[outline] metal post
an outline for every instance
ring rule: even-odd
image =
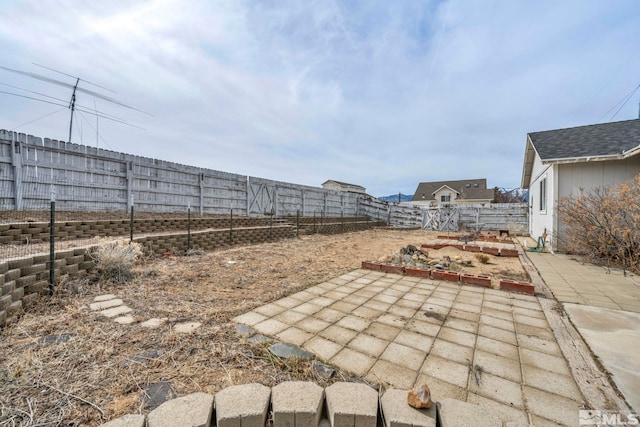
[[[50,213],[50,255],[49,259],[50,263],[49,274],[49,292],[51,296],[54,294],[55,288],[55,210],[56,190],[54,186],[51,186],[51,190]]]
[[[190,202],[188,205],[188,209],[187,214],[188,212],[187,233],[187,250],[188,252],[191,248],[191,222],[191,211]]]
[[[296,217],[296,237],[299,237],[300,223],[300,210],[297,210]]]
[[[134,230],[133,232],[134,226],[134,198],[133,194],[131,194],[130,201],[130,244],[133,240],[133,236]]]
[[[233,209],[231,208],[230,212],[230,216],[229,235],[229,241],[230,245],[233,245]]]

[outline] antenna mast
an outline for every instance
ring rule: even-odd
[[[73,88],[73,91],[69,107],[71,111],[70,119],[69,134],[68,142],[71,143],[73,117],[75,109],[76,90],[77,88],[80,80],[78,77]]]

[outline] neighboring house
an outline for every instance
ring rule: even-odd
[[[561,250],[561,235],[562,225],[558,217],[558,202],[564,196],[578,195],[581,189],[587,191],[598,187],[604,188],[628,181],[640,172],[640,119],[529,133],[527,137],[521,187],[529,190],[529,234],[536,240],[546,230],[552,250]]]
[[[337,191],[341,191],[359,193],[366,193],[365,187],[353,184],[332,180],[326,180],[322,185],[323,188]]]
[[[423,182],[419,183],[411,203],[415,205],[421,205],[434,206],[464,203],[491,203],[494,198],[494,189],[487,189],[486,179],[472,179],[470,180],[442,181],[432,182]]]

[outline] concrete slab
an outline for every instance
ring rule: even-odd
[[[640,314],[597,307],[592,307],[565,303],[564,307],[571,320],[591,349],[596,354],[603,365],[612,375],[614,381],[633,409],[640,411],[640,350]]]
[[[217,427],[264,427],[269,406],[271,392],[270,388],[260,384],[253,383],[228,387],[219,392],[215,396],[216,422]]]
[[[108,299],[110,300],[105,300],[96,302],[89,304],[90,310],[95,311],[102,310],[114,307],[121,306],[124,302],[120,299]]]
[[[331,385],[325,389],[325,397],[328,415],[332,427],[376,427],[378,411],[378,393],[372,388],[367,385],[360,383],[356,383],[339,382]]]
[[[324,392],[323,388],[312,382],[292,381],[288,382],[284,382],[272,388],[271,400],[273,415],[273,427],[318,427],[322,413],[322,408],[324,401]]]
[[[145,427],[145,421],[146,419],[144,415],[136,414],[129,414],[111,421],[101,425],[101,427]]]
[[[436,427],[437,423],[437,413],[436,404],[434,404],[428,409],[415,409],[407,404],[407,390],[389,389],[382,396],[380,400],[384,421],[386,427]]]
[[[147,427],[173,427],[177,426],[206,427],[210,426],[213,408],[214,396],[206,393],[194,393],[189,395],[167,401],[154,410],[150,412],[147,418]]]
[[[121,316],[128,313],[132,312],[133,310],[127,306],[123,305],[118,305],[120,306],[117,306],[100,311],[99,312],[100,315],[110,318]]]
[[[105,295],[101,295],[94,297],[93,302],[100,302],[115,299],[116,297],[116,295],[112,294],[103,294]]]
[[[478,405],[460,401],[453,399],[443,399],[437,403],[438,407],[438,415],[442,426],[451,427],[474,427],[478,426],[489,427],[502,427],[502,421],[497,415],[493,414],[489,410]]]

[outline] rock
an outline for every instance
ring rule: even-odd
[[[329,366],[322,363],[318,361],[314,360],[312,363],[312,366],[316,372],[320,377],[327,378],[327,379],[332,377],[335,372],[335,370]]]
[[[72,339],[72,338],[76,337],[76,333],[64,333],[57,335],[51,335],[40,338],[39,342],[42,344],[58,344],[65,343]]]
[[[429,409],[432,404],[430,390],[427,384],[421,384],[420,386],[415,388],[408,391],[407,399],[407,403],[411,406],[418,409],[424,408]]]
[[[181,333],[186,334],[191,333],[197,329],[201,326],[201,322],[184,322],[182,323],[178,323],[174,325],[174,331],[177,333]]]
[[[439,261],[437,260],[430,260],[428,263],[428,264],[433,266],[439,264]]]
[[[244,324],[237,324],[235,330],[236,334],[240,336],[241,337],[249,337],[255,334],[255,330],[249,326]]]
[[[311,353],[303,350],[299,347],[295,345],[282,343],[277,343],[269,346],[269,351],[276,356],[282,358],[293,358],[310,359],[315,356]]]
[[[252,336],[246,341],[249,343],[255,344],[259,343],[263,343],[271,341],[273,341],[273,339],[261,334],[256,334]]]
[[[145,391],[141,398],[143,405],[148,406],[151,411],[155,409],[165,402],[172,399],[176,398],[177,396],[170,383],[166,381],[161,381],[145,387]]]

